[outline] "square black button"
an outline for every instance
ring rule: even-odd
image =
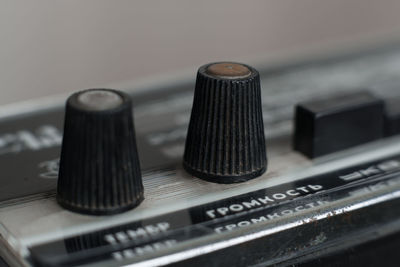
[[[366,91],[356,92],[356,93],[340,95],[330,98],[301,103],[296,106],[294,144],[294,149],[301,152],[307,156],[313,158],[362,144],[379,139],[383,137],[384,102]]]
[[[386,101],[385,106],[385,136],[391,136],[395,135],[400,134],[400,97],[396,97],[398,98],[393,98]]]

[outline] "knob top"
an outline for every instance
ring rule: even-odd
[[[72,94],[67,100],[64,127],[64,134],[61,152],[57,196],[58,203],[65,208],[79,213],[101,215],[118,213],[137,206],[143,199],[143,188],[135,138],[132,111],[132,102],[128,95],[119,91],[108,89],[90,89]]]
[[[82,92],[77,95],[77,103],[84,109],[98,111],[106,110],[115,108],[122,104],[123,100],[120,94],[116,92],[108,90],[102,89],[93,89]]]
[[[242,64],[229,62],[222,62],[224,63],[219,63],[211,64],[207,67],[206,71],[209,75],[221,78],[232,79],[238,79],[245,78],[251,75],[251,73],[250,69],[246,66]]]

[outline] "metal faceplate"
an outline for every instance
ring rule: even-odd
[[[182,264],[202,265],[206,262],[221,265],[285,264],[316,251],[327,251],[346,247],[393,233],[400,230],[400,138],[395,136],[311,160],[294,151],[291,146],[294,105],[302,101],[365,89],[384,99],[400,96],[400,48],[392,48],[378,51],[269,69],[260,69],[265,130],[269,163],[268,171],[259,178],[240,184],[213,184],[185,174],[181,166],[184,144],[193,98],[194,83],[178,83],[132,94],[138,146],[145,190],[145,200],[138,208],[118,215],[108,216],[86,216],[62,209],[55,201],[55,193],[63,120],[63,105],[1,118],[0,123],[0,167],[2,171],[0,194],[0,214],[1,254],[10,264],[24,266],[106,266],[125,265],[136,266]]]

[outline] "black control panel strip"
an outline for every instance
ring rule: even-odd
[[[106,260],[114,260],[118,261],[131,259],[168,248],[174,247],[178,243],[213,234],[218,234],[244,227],[248,225],[269,221],[329,203],[370,189],[374,190],[382,186],[389,186],[400,179],[398,175],[400,171],[400,156],[393,157],[331,172],[297,181],[259,190],[206,204],[110,228],[47,243],[30,248],[32,259],[38,266],[72,266],[91,263]]]

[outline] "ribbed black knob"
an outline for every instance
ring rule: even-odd
[[[183,165],[187,172],[197,177],[216,183],[236,183],[245,181],[259,176],[265,172],[267,164],[266,151],[262,113],[259,73],[252,67],[237,63],[226,62],[203,65],[198,71],[191,117],[186,141]]]
[[[130,97],[125,93],[109,89],[91,89],[75,93],[67,99],[64,128],[57,193],[57,200],[59,204],[67,209],[77,212],[87,214],[101,215],[118,213],[136,207],[143,199],[143,188],[140,168],[136,145],[132,111],[132,103]]]

